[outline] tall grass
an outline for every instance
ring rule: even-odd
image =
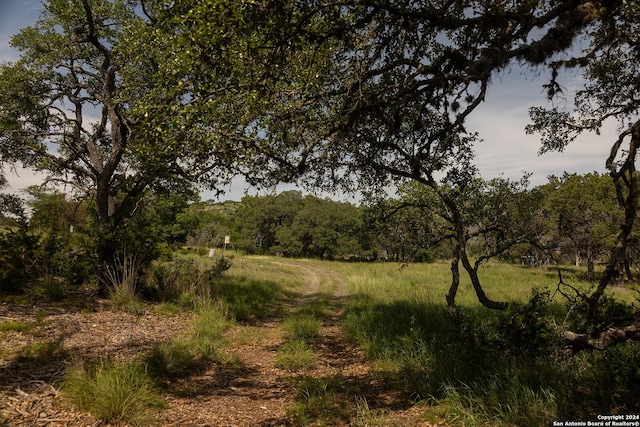
[[[229,327],[230,323],[228,319],[228,306],[224,301],[218,300],[200,305],[196,310],[196,315],[192,322],[191,341],[194,348],[201,357],[210,360],[215,360],[219,357],[223,342],[222,335],[225,329]]]
[[[82,409],[90,412],[103,422],[117,424],[126,424],[136,426],[149,424],[154,420],[149,412],[150,408],[163,406],[163,402],[156,391],[153,380],[146,373],[139,364],[133,363],[106,361],[94,367],[88,368],[80,366],[68,371],[63,387],[63,392]]]
[[[222,351],[224,347],[223,333],[231,324],[228,318],[228,309],[226,303],[218,300],[206,303],[202,302],[198,305],[193,320],[189,337],[176,337],[166,342],[156,343],[144,358],[144,364],[152,374],[158,377],[179,377],[188,375],[195,369],[208,362],[221,360],[224,356]]]
[[[139,272],[142,265],[142,259],[134,254],[125,254],[121,258],[116,255],[113,259],[113,264],[106,264],[104,267],[104,279],[109,290],[111,303],[118,308],[131,306],[131,304],[135,304],[136,298],[136,288]]]

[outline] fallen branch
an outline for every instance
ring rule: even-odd
[[[612,346],[619,343],[635,341],[640,341],[640,320],[633,324],[625,327],[620,327],[616,328],[612,327],[602,331],[596,331],[589,333],[580,334],[569,331],[565,331],[561,335],[575,351],[587,349],[594,349],[603,351]]]

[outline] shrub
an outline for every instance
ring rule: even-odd
[[[175,258],[171,261],[153,264],[148,270],[144,280],[144,294],[150,299],[163,302],[175,302],[183,305],[194,306],[198,300],[207,300],[211,298],[211,288],[213,280],[221,276],[231,265],[227,258],[221,257],[212,267],[202,270],[193,259],[183,258]]]

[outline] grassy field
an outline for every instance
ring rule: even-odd
[[[445,297],[451,282],[450,264],[444,260],[431,263],[422,263],[410,264],[401,270],[398,263],[333,263],[331,268],[343,275],[347,280],[352,293],[365,293],[376,299],[383,300],[402,300],[445,305]],[[488,296],[497,300],[520,303],[527,302],[534,289],[545,290],[555,293],[559,281],[557,269],[533,268],[495,262],[491,262],[480,268],[480,278]],[[564,282],[584,291],[595,287],[595,283],[584,280],[587,270],[569,266],[561,267]],[[456,302],[460,306],[469,308],[480,306],[470,282],[462,270],[461,280]],[[632,288],[615,287],[609,292],[624,301],[631,302],[637,295]],[[561,296],[557,294],[557,299],[561,301]]]
[[[401,391],[408,399],[426,404],[425,416],[429,421],[444,420],[451,425],[507,425],[528,426],[549,425],[557,419],[592,420],[597,414],[639,410],[640,385],[640,347],[632,344],[619,346],[603,353],[585,351],[575,356],[566,351],[558,338],[558,331],[571,321],[570,307],[558,291],[558,271],[537,269],[492,262],[481,269],[481,279],[488,295],[493,299],[518,303],[520,309],[501,312],[486,309],[478,303],[470,283],[463,274],[457,298],[461,313],[453,319],[446,310],[445,297],[451,278],[448,263],[412,264],[402,269],[396,263],[353,263],[306,261],[333,270],[345,279],[351,297],[346,306],[343,327],[345,333],[365,351],[377,375],[384,381]],[[596,284],[582,279],[585,271],[567,266],[562,273],[564,282],[587,293]],[[638,298],[637,287],[612,287],[609,297],[629,303]]]
[[[486,309],[479,304],[470,283],[463,273],[456,301],[460,309],[459,315],[453,319],[446,309],[445,297],[451,280],[449,262],[415,263],[401,269],[398,263],[355,263],[296,260],[295,264],[331,271],[341,277],[350,296],[344,308],[343,329],[345,335],[364,351],[376,374],[380,379],[405,395],[406,399],[426,405],[425,418],[429,421],[443,420],[451,426],[496,425],[539,426],[561,419],[590,420],[597,414],[639,410],[640,385],[640,347],[632,344],[619,346],[603,353],[586,351],[576,355],[565,352],[557,333],[571,322],[571,308],[558,290],[559,275],[556,269],[531,268],[494,262],[481,267],[480,276],[487,295],[492,299],[517,303],[520,309],[501,312]],[[227,300],[239,319],[271,316],[277,312],[278,302],[297,292],[304,283],[300,269],[292,268],[281,258],[236,256],[232,260],[233,266],[219,283],[218,294]],[[562,269],[563,282],[588,293],[596,284],[585,280],[585,270],[569,266]],[[637,286],[611,288],[609,296],[629,304],[638,298]],[[298,352],[307,350],[303,339],[291,339],[291,346]],[[291,364],[283,351],[280,363]],[[295,327],[302,327],[299,317]],[[306,363],[314,363],[312,356]]]

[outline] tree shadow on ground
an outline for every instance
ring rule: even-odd
[[[283,286],[273,281],[256,280],[245,277],[237,277],[229,278],[223,277],[217,281],[213,287],[213,295],[226,301],[235,320],[249,323],[270,318],[275,318],[283,316],[294,301],[300,297],[300,293],[288,290]]]

